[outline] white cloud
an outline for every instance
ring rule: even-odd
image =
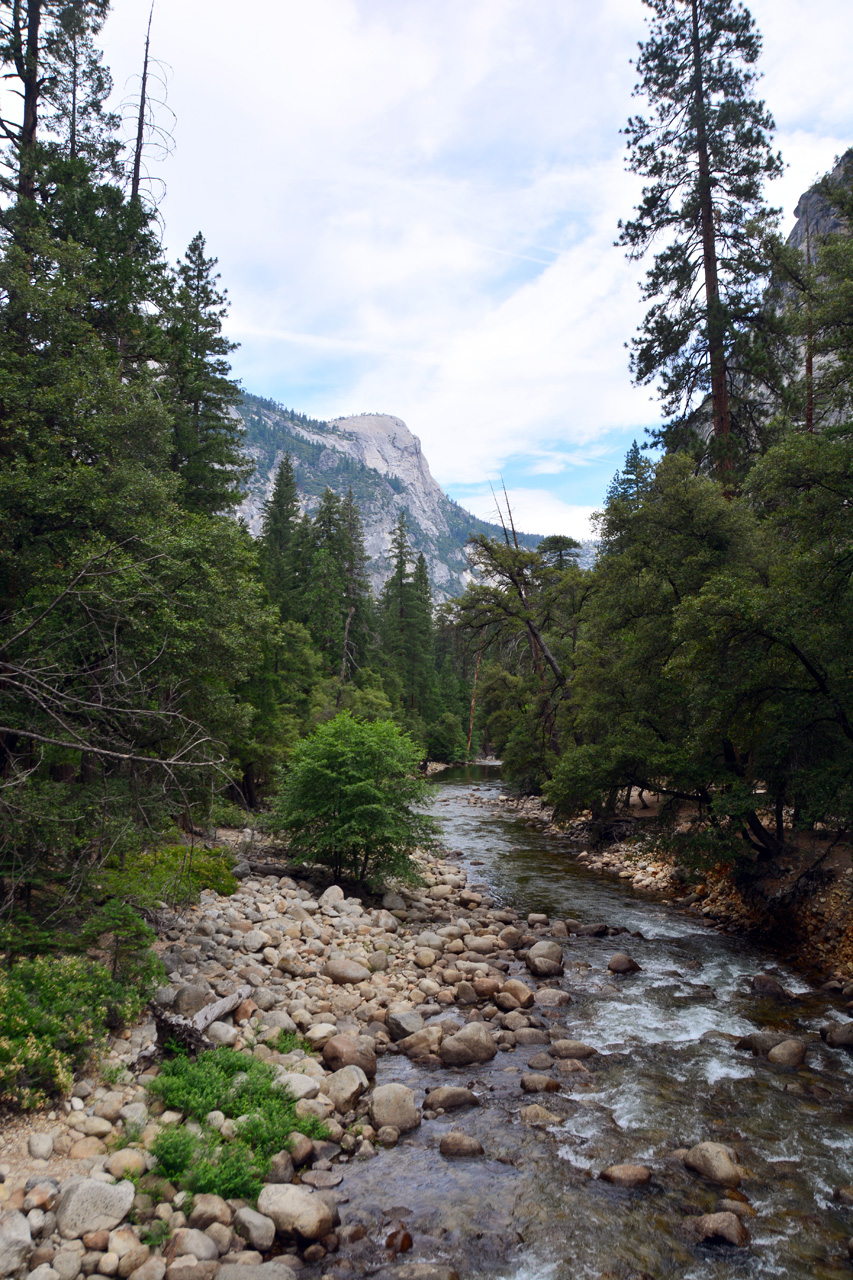
[[[244,344],[234,361],[247,386],[320,417],[374,409],[399,414],[420,437],[434,472],[443,485],[472,486],[529,456],[528,474],[551,476],[557,491],[564,468],[599,452],[605,432],[653,423],[658,413],[647,392],[630,387],[625,347],[641,315],[636,281],[643,271],[612,247],[618,219],[632,210],[640,184],[623,170],[620,128],[631,108],[632,56],[645,28],[641,0],[465,0],[257,0],[237,13],[229,0],[171,0],[155,9],[152,49],[174,67],[170,100],[177,113],[176,154],[165,166],[167,242],[174,256],[201,226],[233,299],[231,331]],[[801,191],[850,143],[853,91],[848,64],[853,35],[853,6],[846,0],[752,0],[765,40],[763,93],[777,118],[780,144],[791,166],[770,197],[790,213]],[[119,84],[138,67],[149,0],[121,0],[104,29],[107,56]]]
[[[506,503],[508,502],[516,529],[540,534],[544,536],[556,534],[568,535],[580,540],[592,537],[590,518],[596,507],[570,504],[546,490],[520,487],[509,487],[499,490],[500,507],[506,522]],[[456,494],[455,499],[465,508],[482,519],[492,522],[500,522],[498,503],[491,492],[473,490]]]

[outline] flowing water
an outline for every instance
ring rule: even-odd
[[[568,1076],[562,1083],[561,1121],[545,1133],[520,1123],[518,1110],[533,1101],[554,1109],[555,1094],[527,1097],[518,1086],[534,1047],[501,1054],[486,1068],[462,1068],[458,1083],[475,1074],[484,1106],[427,1123],[405,1144],[360,1172],[355,1200],[362,1210],[389,1197],[433,1246],[432,1256],[454,1260],[463,1276],[503,1277],[507,1280],[666,1280],[827,1277],[849,1274],[846,1241],[853,1232],[853,1211],[833,1200],[833,1189],[853,1183],[851,1056],[825,1047],[816,1033],[824,1021],[845,1016],[838,1003],[756,946],[720,934],[674,908],[579,866],[562,843],[478,803],[501,793],[498,771],[474,768],[441,774],[433,804],[448,848],[500,906],[625,928],[641,936],[574,938],[566,944],[564,986],[574,1002],[551,1018],[600,1051],[589,1077]],[[734,1146],[746,1175],[741,1189],[749,1198],[749,1248],[692,1245],[682,1230],[686,1215],[712,1212],[724,1192],[687,1171],[672,1151],[708,1139]],[[788,1031],[809,1041],[808,1065],[797,1070],[777,1068],[734,1047],[737,1037],[762,1028]],[[456,1125],[481,1137],[487,1159],[449,1162],[436,1153],[436,1136]],[[611,1163],[643,1163],[655,1171],[652,1185],[640,1191],[620,1191],[596,1178]],[[779,977],[796,999],[782,1005],[750,994],[752,975],[769,971]],[[385,1058],[379,1075],[421,1088],[436,1079],[402,1058]],[[643,966],[638,974],[615,980],[606,969],[611,954],[624,948]]]

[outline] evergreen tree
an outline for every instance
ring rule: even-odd
[[[259,561],[262,579],[270,599],[278,608],[282,620],[293,618],[295,607],[294,538],[299,515],[298,493],[293,465],[289,452],[285,454],[277,470],[273,493],[270,499],[264,503],[261,533],[259,540]]]
[[[183,500],[188,509],[211,513],[227,511],[239,503],[239,485],[254,470],[239,451],[243,424],[233,408],[240,400],[240,390],[230,378],[230,366],[227,357],[236,346],[221,333],[228,307],[227,293],[217,286],[216,259],[205,257],[205,240],[200,232],[192,239],[184,259],[178,264],[171,292],[165,303],[165,332],[167,343],[164,377],[173,419],[172,469],[181,477]]]
[[[755,315],[766,266],[760,256],[759,228],[771,218],[762,198],[762,182],[781,173],[781,158],[771,150],[772,118],[754,92],[761,41],[750,13],[738,0],[645,0],[652,12],[649,38],[639,46],[637,93],[647,97],[652,116],[631,116],[626,127],[629,169],[649,180],[634,218],[621,225],[619,241],[634,259],[642,256],[656,239],[665,241],[646,277],[643,295],[654,302],[633,345],[632,372],[640,385],[659,378],[665,414],[673,421],[662,431],[665,443],[678,438],[671,428],[691,417],[710,392],[716,455],[724,471],[732,467],[730,386],[737,338]]]
[[[44,122],[49,133],[57,139],[61,153],[71,160],[84,159],[93,174],[107,174],[117,178],[121,144],[117,136],[120,118],[116,113],[107,111],[105,104],[112,90],[112,78],[93,39],[100,29],[105,15],[100,9],[78,1],[64,5],[44,46],[49,69],[43,93],[46,107]]]

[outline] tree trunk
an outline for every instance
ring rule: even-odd
[[[14,42],[16,72],[23,85],[23,118],[20,132],[18,186],[18,196],[23,199],[33,199],[35,194],[34,150],[36,141],[38,120],[39,74],[39,34],[43,0],[27,0],[26,37],[26,48],[22,48],[21,33],[21,0],[14,0],[13,10]]]
[[[485,636],[481,641],[476,664],[472,687],[472,692],[470,704],[469,721],[466,750],[466,758],[470,758],[471,745],[476,701],[476,693],[478,678],[483,651]]]
[[[698,0],[691,0],[694,85],[693,90],[699,182],[700,215],[707,318],[707,328],[715,438],[724,442],[727,448],[717,464],[725,472],[733,467],[728,447],[731,425],[724,341],[724,324],[719,294],[718,272],[706,118],[706,108],[699,35]]]

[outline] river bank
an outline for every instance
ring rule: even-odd
[[[187,1221],[176,1196],[157,1200],[119,1175],[133,1164],[145,1178],[155,1131],[170,1121],[146,1088],[151,1070],[121,1086],[81,1080],[68,1104],[7,1134],[0,1156],[2,1208],[31,1240],[20,1267],[44,1267],[35,1280],[116,1274],[136,1280],[265,1280],[382,1275],[402,1280],[449,1280],[449,1276],[631,1275],[673,1276],[830,1275],[845,1263],[849,1211],[833,1195],[853,1181],[853,1171],[830,1143],[849,1118],[849,1059],[820,1038],[819,1025],[844,1022],[843,1001],[780,973],[761,982],[756,959],[682,913],[654,911],[618,881],[600,891],[583,868],[564,865],[565,845],[552,846],[517,822],[483,825],[476,785],[436,789],[449,847],[445,856],[423,859],[423,886],[396,890],[380,900],[354,898],[321,877],[248,875],[230,899],[210,894],[162,939],[171,983],[158,995],[161,1006],[190,1012],[245,982],[253,997],[214,1027],[211,1038],[273,1063],[303,1095],[299,1106],[327,1119],[330,1141],[301,1148],[288,1186],[324,1206],[319,1237],[279,1229],[268,1214],[252,1236],[238,1202],[207,1205]],[[80,1180],[95,1201],[102,1187],[130,1187],[134,1224],[101,1226],[62,1213]],[[149,1023],[113,1043],[108,1066],[130,1066],[155,1032]],[[143,1255],[139,1232],[152,1217],[169,1224],[172,1241]],[[314,1049],[280,1055],[266,1043],[282,1029],[299,1031]],[[143,1130],[124,1152],[109,1152],[133,1117]],[[702,1100],[687,1068],[700,1071],[707,1100]]]

